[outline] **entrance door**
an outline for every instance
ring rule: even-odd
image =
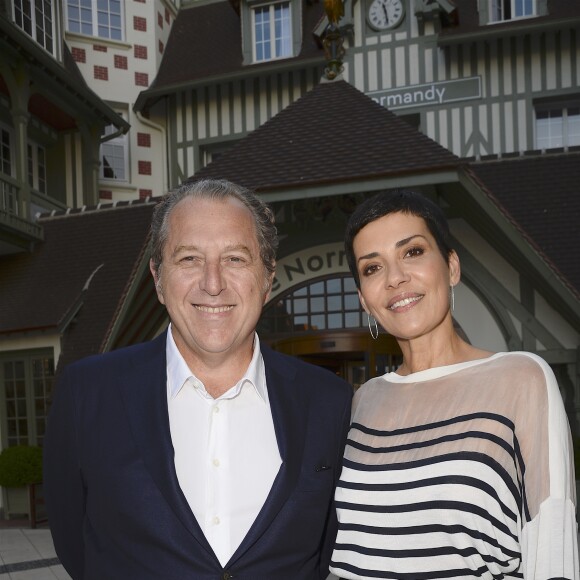
[[[269,344],[273,349],[283,353],[295,356],[305,361],[327,369],[341,377],[353,385],[355,390],[366,381],[374,377],[396,369],[402,361],[400,350],[393,337],[386,335],[381,335],[374,341],[367,331],[352,331],[346,330],[331,332],[312,332],[304,335],[276,340]]]

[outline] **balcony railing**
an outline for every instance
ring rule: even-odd
[[[26,246],[30,241],[43,240],[43,229],[36,223],[21,214],[20,190],[16,184],[3,177],[0,177],[0,239],[5,238],[13,240],[17,246]]]

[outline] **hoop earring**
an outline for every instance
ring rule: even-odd
[[[451,290],[451,308],[452,314],[454,311],[454,286],[452,285],[450,286]]]
[[[371,336],[375,341],[378,337],[379,332],[378,329],[378,325],[376,319],[369,314],[367,314],[368,320],[368,325]],[[371,324],[371,318],[373,318],[374,327],[375,331],[374,334]]]

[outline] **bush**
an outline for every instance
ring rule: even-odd
[[[42,450],[40,447],[24,446],[15,446],[4,449],[0,454],[0,486],[7,487],[18,487],[33,483],[38,483],[42,482]]]

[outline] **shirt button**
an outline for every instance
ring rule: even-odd
[[[219,467],[220,463],[219,459],[215,458],[214,458],[212,463],[215,467]]]
[[[222,576],[222,580],[230,580],[234,578],[234,577],[230,572],[226,571],[225,570]]]
[[[215,414],[219,413],[220,409],[219,410],[219,406],[215,405],[213,408],[213,413]]]
[[[218,525],[220,524],[220,520],[219,517],[215,516],[212,521],[214,525]]]

